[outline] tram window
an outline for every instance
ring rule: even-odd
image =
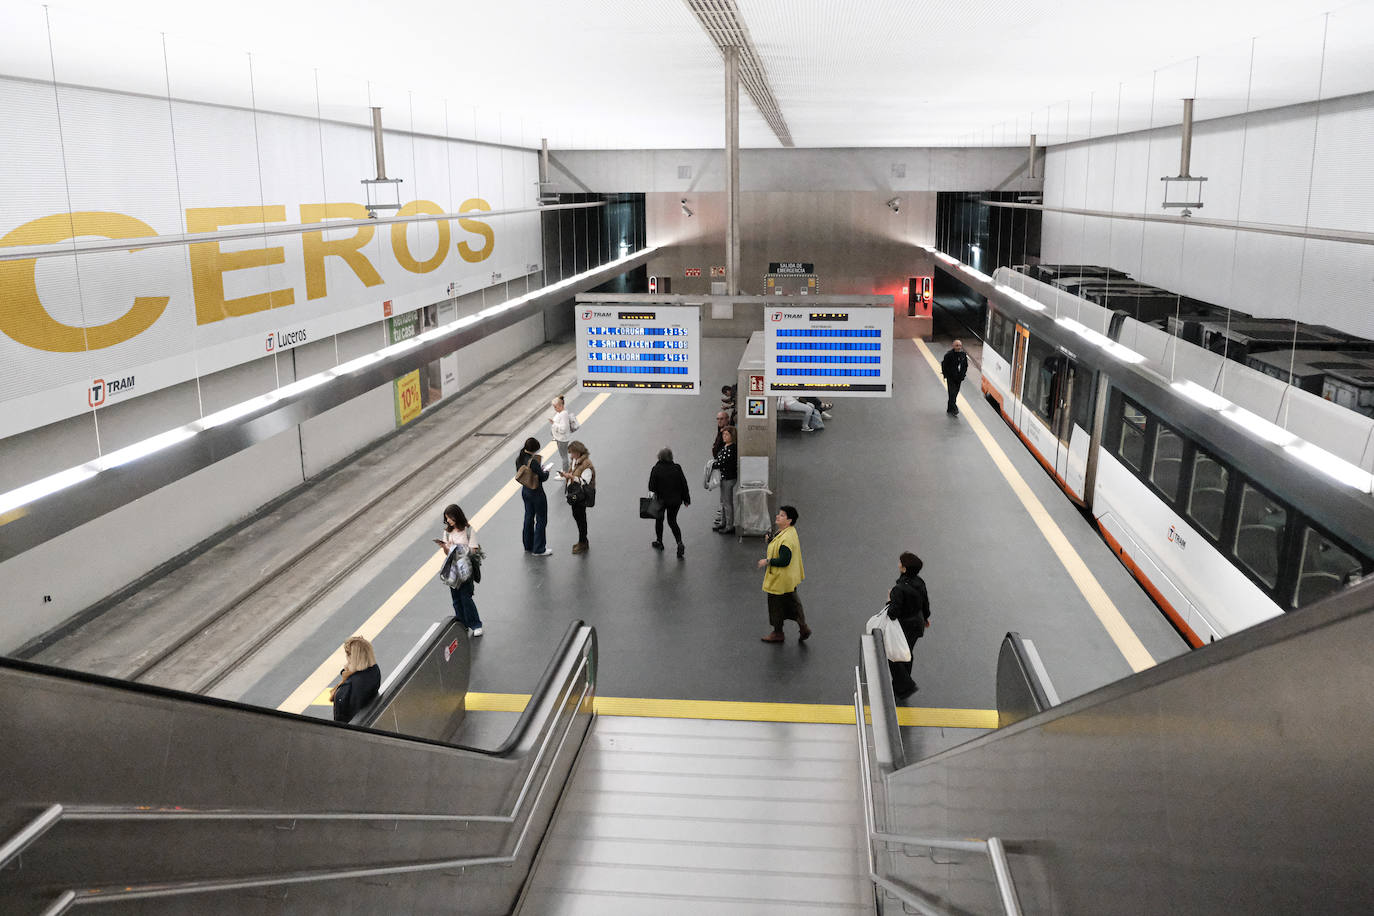
[[[991,307],[989,311],[988,334],[988,341],[994,351],[1010,362],[1012,356],[1012,350],[1014,339],[1014,322]]]
[[[1150,479],[1154,483],[1170,502],[1177,499],[1178,487],[1182,464],[1183,442],[1177,434],[1163,424],[1159,424],[1156,429],[1155,444]]]
[[[1241,489],[1240,513],[1233,554],[1237,560],[1271,588],[1277,584],[1284,531],[1287,520],[1287,510],[1274,499],[1245,482]]]
[[[1080,365],[1076,368],[1072,385],[1072,409],[1074,417],[1074,423],[1086,431],[1091,430],[1095,407],[1095,392],[1093,382],[1096,374],[1091,370]]]
[[[1027,365],[1022,402],[1048,423],[1052,421],[1063,373],[1063,358],[1053,349],[1036,338],[1031,338],[1027,352]]]
[[[1221,538],[1221,533],[1230,471],[1225,466],[1199,449],[1194,456],[1192,485],[1189,495],[1187,511],[1188,517],[1214,538]]]
[[[1132,403],[1123,399],[1119,442],[1117,451],[1120,457],[1131,467],[1138,471],[1142,470],[1144,455],[1146,424],[1146,415]]]
[[[1309,527],[1304,530],[1302,556],[1297,588],[1293,602],[1293,607],[1302,607],[1337,591],[1359,580],[1363,572],[1363,567],[1359,558],[1316,530]]]

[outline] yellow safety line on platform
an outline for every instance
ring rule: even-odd
[[[378,635],[422,589],[436,578],[442,563],[442,553],[437,551],[354,632],[374,642]],[[344,662],[340,641],[340,648],[331,653],[307,679],[277,708],[282,711],[300,713],[317,700],[322,691],[326,693]],[[480,529],[522,486],[512,478],[474,515],[470,517],[470,523]],[[609,393],[600,393],[578,415],[579,422],[585,422],[609,397]],[[556,450],[556,445],[552,441],[539,451],[542,458],[548,459]]]
[[[708,701],[641,698],[595,697],[594,708],[598,714],[611,716],[781,722],[820,724],[854,724],[853,705],[797,704],[760,702]],[[948,727],[990,729],[997,727],[997,710],[974,709],[897,707],[899,725],[907,726]],[[468,711],[521,713],[529,701],[529,694],[467,693],[466,706]],[[311,705],[329,705],[327,689]]]
[[[1156,663],[1064,534],[992,437],[988,429],[970,408],[961,393],[957,401],[963,417],[978,438],[1072,579],[1084,598],[1132,669],[1137,672],[1151,667]],[[940,377],[940,364],[922,340],[912,339],[936,375]]]

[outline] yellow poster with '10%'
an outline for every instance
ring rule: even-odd
[[[422,412],[422,405],[420,371],[417,369],[395,381],[397,426],[404,425],[412,420]]]

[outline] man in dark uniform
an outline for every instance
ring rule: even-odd
[[[946,381],[948,393],[947,414],[954,416],[958,415],[956,403],[960,386],[967,374],[968,358],[963,349],[961,340],[953,340],[952,348],[944,355],[941,365],[941,372]]]

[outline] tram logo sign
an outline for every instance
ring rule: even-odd
[[[771,320],[775,322],[781,321],[783,317],[783,312],[779,311],[776,311],[771,314]]]
[[[590,320],[593,314],[591,310],[589,309],[583,311],[581,316],[583,320]]]
[[[1186,543],[1181,533],[1177,531],[1176,526],[1171,526],[1169,532],[1168,539],[1169,541],[1177,544],[1180,549],[1186,549]]]

